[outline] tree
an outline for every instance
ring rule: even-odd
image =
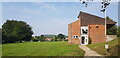
[[[43,35],[40,36],[40,41],[44,41],[45,40],[45,36]]]
[[[31,41],[36,42],[40,39],[37,38],[40,36],[34,36],[36,37],[32,37]]]
[[[106,11],[106,7],[110,5],[110,0],[102,0],[101,5],[102,3],[101,8],[103,8],[99,11],[104,12]],[[83,5],[84,3],[86,8],[88,5],[89,0],[85,1],[86,0],[79,0],[82,2]]]
[[[30,28],[30,24],[29,26],[26,22],[14,20],[8,20],[2,25],[3,31],[2,33],[4,34],[2,34],[4,41],[8,42],[15,41],[19,41],[21,44],[22,40],[28,41],[31,40],[33,32],[31,26]],[[11,39],[11,40],[10,41],[10,39]]]
[[[61,34],[58,34],[57,38],[64,39],[65,39],[65,36],[64,35],[60,33]]]
[[[35,36],[35,39],[39,41],[40,41],[40,36]]]
[[[119,37],[120,39],[120,27],[119,25],[117,32],[117,37]]]
[[[54,36],[53,40],[56,41],[57,41],[58,37],[57,39],[57,36]]]
[[[89,40],[88,44],[92,44],[92,41],[90,37],[89,36]]]
[[[105,18],[108,19],[112,21],[114,20],[112,19],[108,16]]]
[[[107,35],[116,35],[117,33],[117,26],[113,26],[112,28],[108,29],[107,30]]]
[[[0,45],[2,41],[2,29],[0,27]]]

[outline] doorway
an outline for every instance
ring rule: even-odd
[[[80,44],[83,45],[87,45],[88,43],[88,26],[83,26],[81,27],[81,31]]]
[[[88,36],[86,35],[82,35],[81,37],[80,44],[83,45],[87,45],[88,43]]]
[[[81,43],[84,44],[85,42],[85,37],[83,35],[81,38]]]

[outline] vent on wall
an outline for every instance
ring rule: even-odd
[[[96,25],[96,28],[98,28],[98,25]]]

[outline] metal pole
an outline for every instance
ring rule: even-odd
[[[107,32],[106,27],[107,23],[106,22],[106,8],[105,11],[105,39],[106,37],[106,30]]]

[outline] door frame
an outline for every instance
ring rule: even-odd
[[[81,33],[80,40],[80,44],[83,45],[87,45],[88,44],[88,40],[90,39],[88,39],[89,35],[88,37],[89,33],[89,29],[88,26],[81,26],[80,29]],[[82,28],[87,28],[87,34],[82,34]],[[82,36],[84,36],[85,37],[84,42],[84,44],[82,44]]]

